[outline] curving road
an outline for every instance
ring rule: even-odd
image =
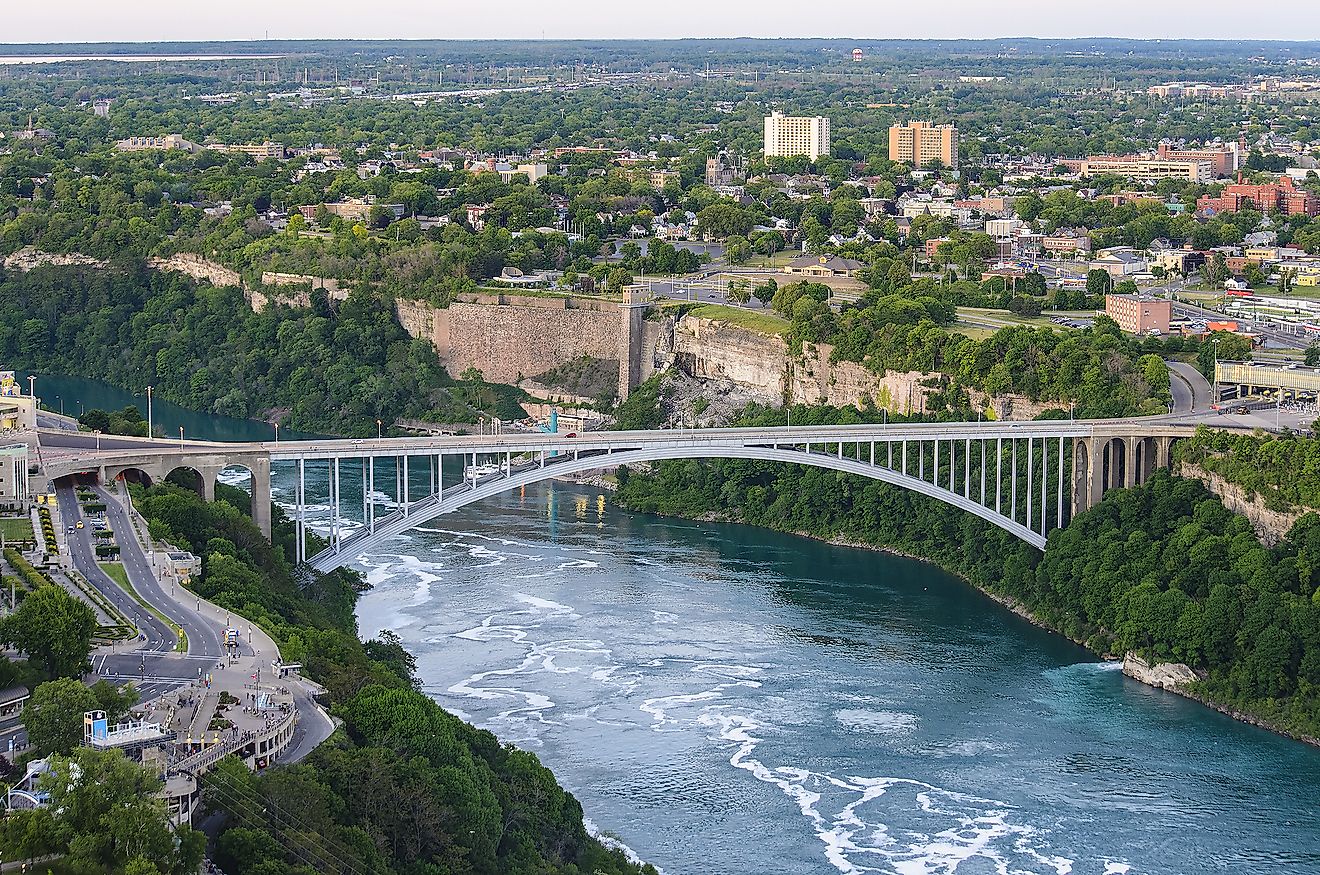
[[[1171,360],[1166,362],[1170,372],[1170,387],[1173,398],[1175,415],[1210,410],[1213,403],[1213,393],[1211,385],[1198,369],[1185,362]]]

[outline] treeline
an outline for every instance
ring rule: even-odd
[[[0,359],[15,367],[102,379],[136,391],[153,384],[160,396],[188,407],[237,417],[274,419],[298,431],[362,435],[375,434],[378,420],[387,428],[399,417],[448,422],[475,422],[479,404],[502,418],[522,417],[513,390],[493,390],[472,381],[456,382],[446,374],[429,342],[410,338],[398,323],[388,302],[370,293],[355,293],[332,309],[322,293],[314,294],[312,308],[269,307],[259,313],[250,310],[238,289],[215,289],[172,273],[159,273],[132,262],[113,269],[43,267],[27,273],[0,274]]]
[[[1191,439],[1180,441],[1174,447],[1175,459],[1198,466],[1244,489],[1248,495],[1258,495],[1268,508],[1289,512],[1297,508],[1320,509],[1320,440],[1292,433],[1274,435],[1258,432],[1249,434],[1219,431],[1201,425]]]
[[[324,686],[345,726],[304,761],[255,775],[236,762],[226,762],[203,779],[209,807],[225,813],[225,828],[218,838],[216,860],[225,870],[253,875],[332,875],[349,872],[400,873],[464,872],[491,875],[645,875],[654,869],[629,863],[621,852],[607,849],[586,833],[581,806],[531,754],[502,744],[490,733],[462,722],[416,690],[413,659],[390,632],[363,644],[357,637],[353,609],[360,578],[344,570],[321,576],[305,589],[296,585],[286,556],[292,555],[294,529],[275,507],[273,547],[245,514],[251,499],[242,491],[218,485],[216,502],[207,504],[193,490],[168,482],[134,494],[154,536],[166,537],[203,557],[199,594],[260,624],[280,642],[282,658],[302,663],[307,674]]]

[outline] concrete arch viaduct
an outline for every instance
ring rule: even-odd
[[[1157,469],[1169,466],[1172,443],[1193,433],[1195,427],[1152,418],[1123,420],[937,423],[601,432],[576,435],[528,433],[467,436],[232,443],[100,438],[100,449],[76,444],[90,438],[42,432],[43,464],[51,480],[75,474],[93,475],[106,483],[120,476],[154,482],[181,468],[196,471],[204,496],[212,500],[219,473],[237,465],[252,473],[253,519],[269,536],[272,465],[292,465],[296,475],[291,515],[298,531],[296,560],[322,572],[343,565],[402,532],[496,494],[560,476],[620,465],[669,459],[750,459],[803,464],[863,476],[909,489],[967,511],[1044,550],[1049,532],[1098,502],[1107,488],[1141,484]],[[307,505],[328,503],[330,507],[329,546],[315,555],[306,555]],[[344,514],[340,494],[346,472],[362,481],[362,506],[356,520]],[[325,470],[328,495],[309,502],[305,481],[308,468]],[[463,459],[465,473],[445,483],[444,462]],[[395,511],[378,517],[379,492],[386,492]],[[381,462],[382,487],[392,478],[394,487],[377,490],[376,465]],[[469,476],[483,460],[497,462],[479,476]],[[427,486],[412,486],[422,469],[430,473]]]

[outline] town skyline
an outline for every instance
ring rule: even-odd
[[[544,7],[526,0],[511,0],[494,19],[485,8],[463,7],[438,13],[433,5],[407,0],[392,5],[390,16],[363,21],[358,6],[340,0],[272,6],[251,0],[237,0],[221,9],[180,8],[157,0],[134,3],[133,8],[109,7],[87,0],[69,0],[58,18],[37,7],[15,8],[7,12],[7,44],[184,41],[240,41],[266,39],[647,39],[732,38],[983,39],[1030,37],[1045,39],[1122,38],[1160,40],[1175,32],[1180,39],[1303,41],[1320,37],[1320,9],[1295,8],[1286,19],[1262,16],[1242,19],[1228,3],[1172,2],[1153,7],[1130,0],[1110,4],[1104,21],[1077,15],[1071,8],[1031,1],[989,6],[967,0],[951,0],[936,18],[917,8],[860,9],[835,2],[816,7],[813,20],[803,22],[799,8],[763,9],[741,1],[715,8],[690,0],[669,3],[662,18],[622,8],[604,16],[597,5],[579,1],[560,4],[554,17],[544,15]]]

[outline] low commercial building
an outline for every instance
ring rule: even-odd
[[[1086,233],[1070,232],[1061,232],[1042,237],[1040,244],[1042,251],[1049,256],[1059,258],[1090,254],[1092,250],[1091,238]]]
[[[1079,163],[1078,174],[1087,177],[1105,174],[1112,174],[1149,184],[1164,179],[1177,179],[1197,183],[1208,183],[1215,177],[1211,161],[1113,156],[1091,156]]]
[[[29,447],[27,443],[20,443],[0,448],[0,509],[26,511],[28,507],[30,489],[28,476],[29,468]]]
[[[116,143],[115,148],[120,151],[179,150],[193,152],[199,150],[197,144],[191,142],[176,134],[166,135],[167,136],[141,137],[129,137]]]
[[[1089,269],[1106,271],[1112,277],[1119,279],[1146,272],[1149,268],[1146,258],[1135,250],[1129,247],[1116,247],[1108,249],[1101,250],[1093,260],[1089,262]]]
[[[36,424],[36,399],[22,393],[21,385],[17,382],[13,371],[0,371],[0,432],[25,431],[34,429]]]
[[[1105,297],[1105,313],[1116,321],[1123,331],[1135,334],[1153,333],[1168,334],[1172,315],[1171,301],[1140,295],[1130,295],[1110,294]]]
[[[813,256],[807,255],[790,261],[783,269],[784,273],[812,277],[856,277],[861,270],[866,267],[865,263],[857,260],[844,258],[836,255],[827,255]]]

